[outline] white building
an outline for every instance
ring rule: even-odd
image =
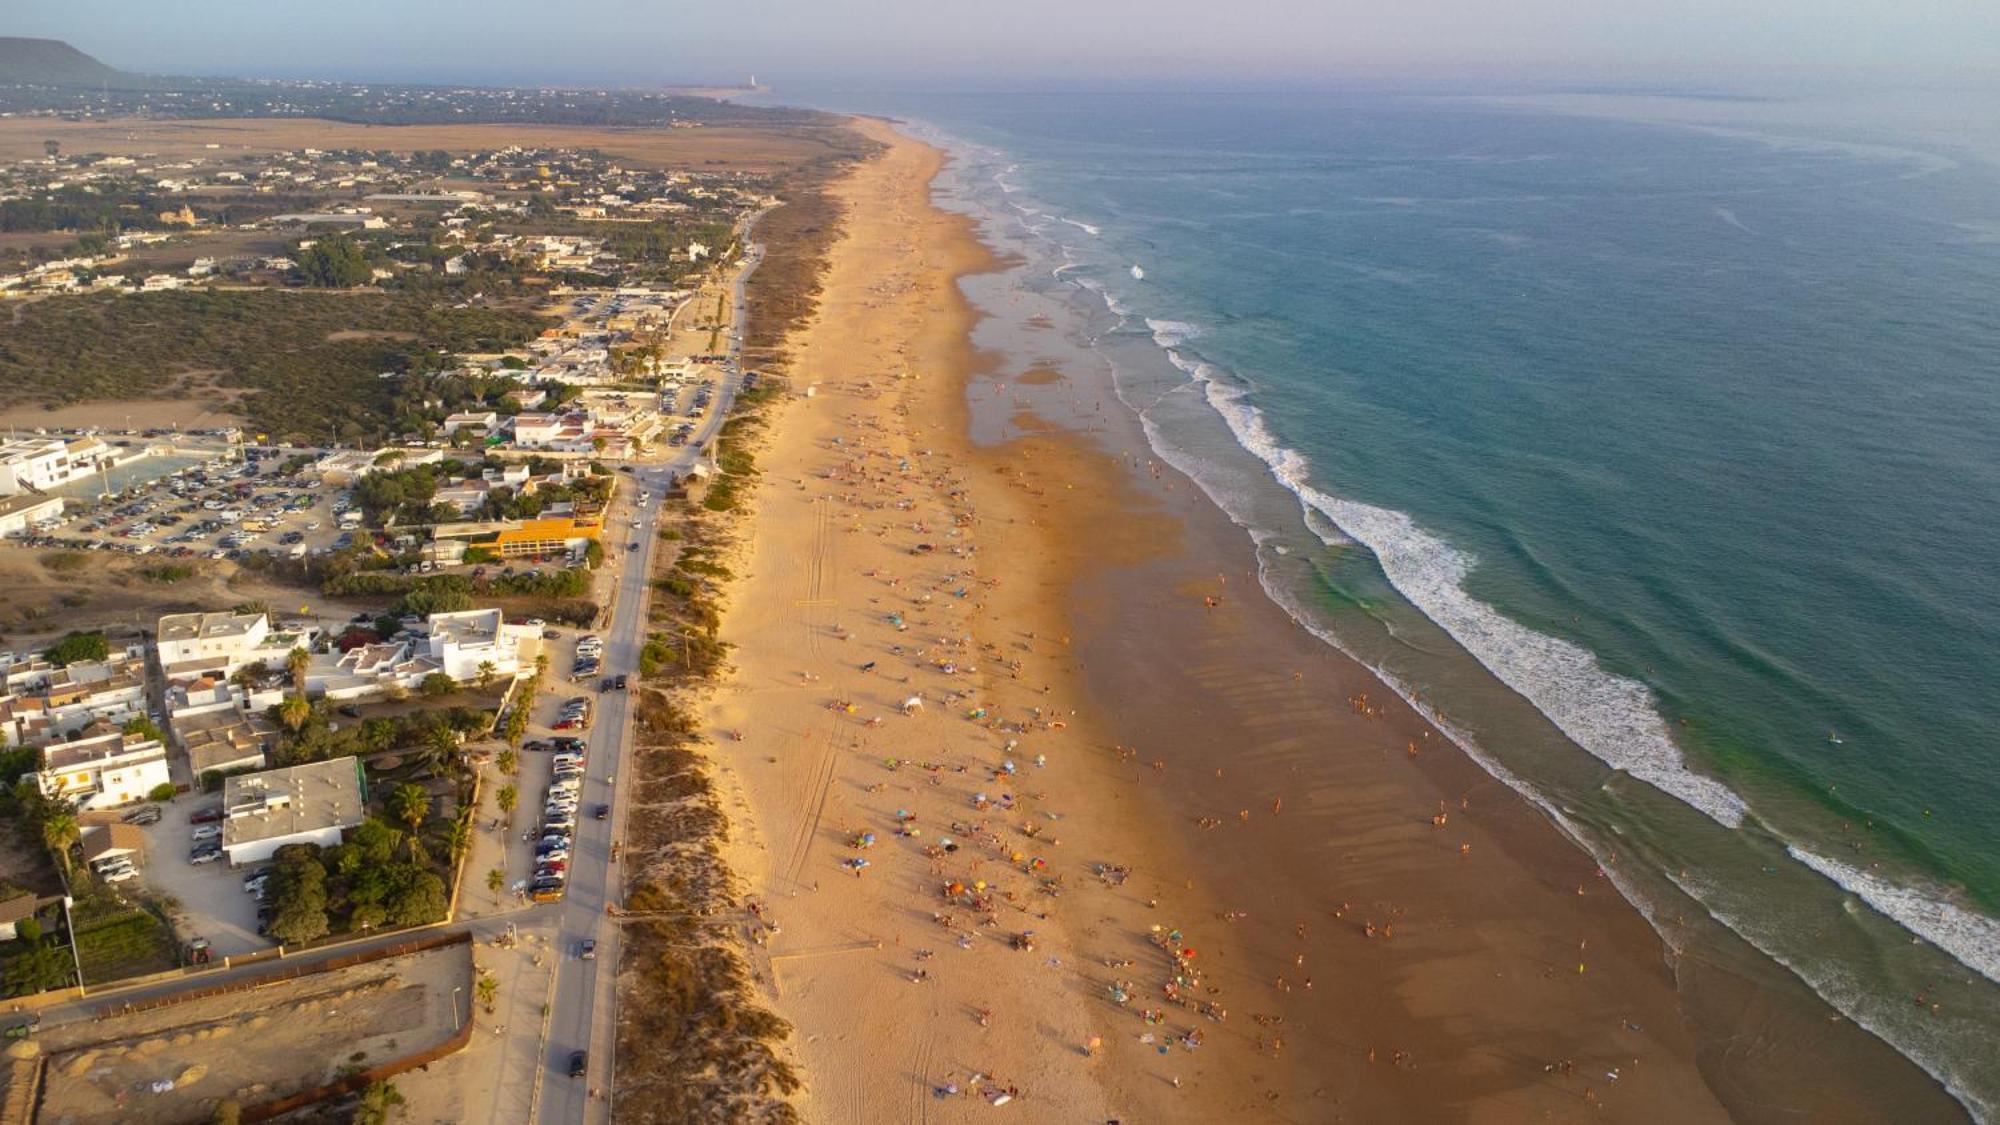
[[[7,668],[0,692],[0,743],[34,745],[56,740],[100,721],[116,726],[147,714],[146,669],[143,650],[136,647],[103,662],[80,662],[61,668],[37,660]]]
[[[539,637],[538,629],[528,626],[507,624],[500,608],[432,614],[427,623],[428,635],[423,643],[423,654],[436,663],[439,669],[459,682],[471,682],[480,678],[483,664],[492,666],[486,670],[500,679],[517,675],[523,669],[523,649]]]
[[[343,830],[357,826],[366,819],[365,790],[359,759],[343,757],[293,767],[234,776],[224,780],[224,818],[222,843],[232,866],[267,861],[281,846],[303,843],[330,847],[340,843]]]
[[[59,497],[24,493],[19,495],[0,497],[0,536],[23,533],[38,524],[58,520],[63,515],[64,501]]]
[[[442,426],[442,432],[448,436],[466,428],[488,431],[492,430],[498,425],[499,415],[493,411],[472,411],[452,414],[445,419]]]
[[[44,765],[37,778],[44,795],[71,800],[79,810],[110,807],[144,800],[155,787],[171,781],[164,744],[157,740],[113,733],[68,743],[60,743],[44,748]]]
[[[46,491],[95,472],[100,462],[108,462],[112,456],[111,448],[95,438],[64,439],[49,437],[30,437],[0,442],[0,496],[10,496],[25,492]]]

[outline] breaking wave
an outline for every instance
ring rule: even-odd
[[[1903,885],[1790,844],[1786,849],[1793,858],[1851,893],[1879,913],[1926,940],[1987,979],[2000,983],[2000,921],[1956,906],[1937,893]]]
[[[1277,441],[1266,426],[1262,412],[1248,401],[1249,388],[1231,380],[1183,345],[1200,332],[1197,326],[1166,320],[1147,320],[1147,327],[1174,365],[1200,386],[1209,404],[1225,420],[1240,445],[1264,462],[1275,479],[1300,499],[1308,516],[1316,513],[1374,554],[1392,585],[1515,692],[1526,698],[1568,737],[1603,762],[1682,801],[1730,828],[1740,827],[1748,811],[1743,799],[1719,781],[1688,769],[1656,707],[1654,694],[1643,683],[1605,671],[1590,651],[1574,643],[1527,628],[1466,593],[1465,580],[1477,560],[1422,528],[1403,512],[1336,497],[1310,484],[1308,459]],[[1113,313],[1128,315],[1101,284],[1081,282],[1102,295]],[[1340,545],[1340,538],[1316,527],[1313,532],[1329,545]]]

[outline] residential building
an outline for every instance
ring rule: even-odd
[[[291,767],[229,777],[224,782],[222,843],[232,866],[267,861],[282,846],[300,843],[334,846],[340,842],[343,831],[366,820],[365,787],[360,760],[350,756]]]
[[[64,510],[63,498],[25,493],[0,498],[0,536],[23,533],[37,524],[59,520]]]
[[[157,740],[115,732],[46,747],[38,780],[43,794],[72,801],[81,810],[111,807],[144,800],[154,788],[171,781],[164,744]]]
[[[443,433],[448,436],[466,428],[484,431],[490,431],[497,427],[500,415],[493,411],[471,411],[451,414],[445,419],[442,428]]]
[[[66,439],[53,437],[31,437],[0,441],[0,496],[47,491],[88,475],[113,457],[111,448],[95,438]]]
[[[147,678],[143,649],[135,647],[104,662],[81,662],[61,668],[36,659],[6,668],[0,694],[0,742],[8,745],[41,744],[59,739],[101,721],[115,727],[148,713]]]
[[[197,780],[209,772],[227,773],[263,769],[268,763],[268,755],[277,745],[277,729],[261,714],[243,711],[232,705],[228,708],[202,712],[175,718],[172,723],[174,738],[188,758],[190,770]]]
[[[538,638],[538,630],[531,627],[507,624],[500,608],[432,614],[427,622],[427,633],[420,650],[446,674],[461,682],[475,681],[484,673],[506,679],[523,670],[523,647]]]

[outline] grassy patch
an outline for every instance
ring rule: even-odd
[[[179,962],[173,935],[161,919],[141,907],[123,901],[106,889],[86,892],[72,908],[72,927],[77,956],[86,982],[93,985],[175,968]]]

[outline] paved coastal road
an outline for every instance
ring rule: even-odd
[[[547,1038],[540,1063],[544,1069],[536,1120],[549,1125],[609,1121],[616,1018],[615,973],[620,951],[618,927],[607,919],[606,908],[618,883],[610,855],[612,841],[621,839],[627,811],[613,779],[625,777],[631,733],[631,694],[613,691],[602,696],[587,759],[584,808],[603,802],[613,805],[610,821],[580,818],[572,855],[571,876],[552,947],[559,957]],[[738,363],[731,362],[723,377],[713,407],[689,443],[668,463],[634,467],[633,481],[648,498],[636,511],[639,527],[607,528],[607,546],[620,554],[612,621],[605,634],[606,672],[635,674],[645,632],[651,561],[657,543],[656,522],[665,489],[704,456],[728,415],[742,384]],[[761,249],[751,244],[733,287],[729,353],[735,361],[746,322],[744,294],[748,277],[761,260]],[[588,1050],[588,1075],[579,1079],[568,1078],[571,1055],[578,1049]],[[586,962],[575,954],[585,939],[597,941],[597,958]],[[623,541],[638,541],[637,551],[622,550]],[[588,1097],[592,1089],[607,1092],[598,1100]]]

